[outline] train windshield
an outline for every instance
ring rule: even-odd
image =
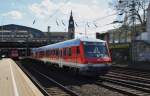
[[[108,52],[105,42],[83,42],[85,52],[85,56],[88,57],[95,57],[99,58],[102,57],[108,57],[108,55],[109,57]]]

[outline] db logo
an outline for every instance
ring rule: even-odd
[[[97,59],[97,61],[101,61],[101,59]]]

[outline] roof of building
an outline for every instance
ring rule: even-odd
[[[37,29],[25,26],[13,24],[7,24],[9,25],[4,25],[0,26],[0,30],[25,30],[31,33],[31,35],[32,33],[34,37],[38,37],[39,38],[44,36],[43,32]]]
[[[52,36],[63,36],[68,34],[68,32],[43,32],[47,34],[47,33],[51,35]]]

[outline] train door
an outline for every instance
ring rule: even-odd
[[[82,62],[81,61],[80,49],[78,45],[76,48],[76,63]]]
[[[77,63],[80,61],[80,51],[79,46],[75,46],[77,47],[72,47],[72,62]]]
[[[68,58],[69,62],[72,62],[72,58],[73,60],[72,55],[72,47],[71,47],[69,48],[68,49]]]
[[[63,67],[63,64],[62,66],[63,62],[63,51],[64,50],[60,49],[59,48],[58,53],[59,65],[61,67]]]
[[[77,59],[76,52],[76,47],[72,47],[72,51],[71,49],[72,52],[71,61],[75,63],[76,63]]]

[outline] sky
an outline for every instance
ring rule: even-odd
[[[75,23],[76,23],[75,26],[76,34],[81,35],[86,34],[91,36],[95,36],[95,32],[99,32],[100,33],[106,31],[115,27],[114,25],[110,24],[111,23],[116,20],[116,12],[107,4],[112,0],[0,0],[1,1],[0,6],[0,25],[12,24],[16,24],[35,28],[45,32],[46,30],[47,32],[47,26],[51,27],[50,31],[63,32],[68,30],[68,22],[70,15],[71,10],[72,10]]]

